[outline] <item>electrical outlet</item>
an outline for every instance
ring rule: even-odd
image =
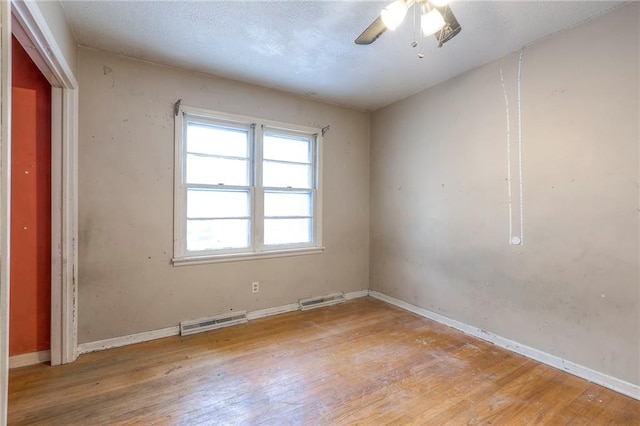
[[[252,285],[252,293],[254,293],[254,294],[259,292],[259,282],[253,282]]]

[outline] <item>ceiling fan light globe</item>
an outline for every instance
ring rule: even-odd
[[[432,9],[431,11],[421,16],[421,28],[422,32],[425,37],[432,35],[444,27],[445,23],[444,19],[441,13],[436,9]]]
[[[391,30],[395,30],[403,21],[406,15],[408,7],[407,3],[403,0],[396,0],[390,4],[381,11],[381,17],[383,22],[387,28]]]

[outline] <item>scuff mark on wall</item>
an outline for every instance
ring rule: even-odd
[[[112,88],[115,87],[115,77],[114,77],[112,68],[111,68],[108,66],[104,65],[103,68],[103,73],[105,76],[109,74],[112,74],[111,76],[112,82]]]

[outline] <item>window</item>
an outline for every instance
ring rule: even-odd
[[[298,254],[321,251],[321,202],[320,181],[321,139],[320,130],[214,112],[180,105],[176,118],[176,164],[174,222],[174,264],[180,264]]]

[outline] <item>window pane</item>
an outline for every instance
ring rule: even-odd
[[[265,192],[264,197],[264,214],[266,217],[273,216],[312,216],[311,209],[311,193],[268,192]]]
[[[288,244],[312,242],[312,233],[311,229],[312,219],[265,219],[264,224],[264,245]]]
[[[230,191],[210,189],[188,189],[187,196],[187,218],[212,218],[235,217],[249,217],[249,191]]]
[[[239,248],[249,247],[250,229],[250,219],[219,219],[217,220],[187,220],[187,250],[191,251],[220,249]]]
[[[249,131],[244,129],[232,129],[197,123],[189,122],[187,125],[187,152],[199,153],[224,156],[249,157]]]
[[[263,161],[263,184],[265,187],[302,188],[311,188],[311,166],[276,162],[270,161]]]
[[[311,162],[311,143],[310,139],[289,137],[280,135],[265,134],[263,140],[263,157],[267,159],[307,163]]]
[[[223,158],[209,157],[205,157],[192,154],[187,154],[187,170],[186,179],[187,183],[202,184],[219,184],[244,186],[249,184],[249,160],[239,160]]]

